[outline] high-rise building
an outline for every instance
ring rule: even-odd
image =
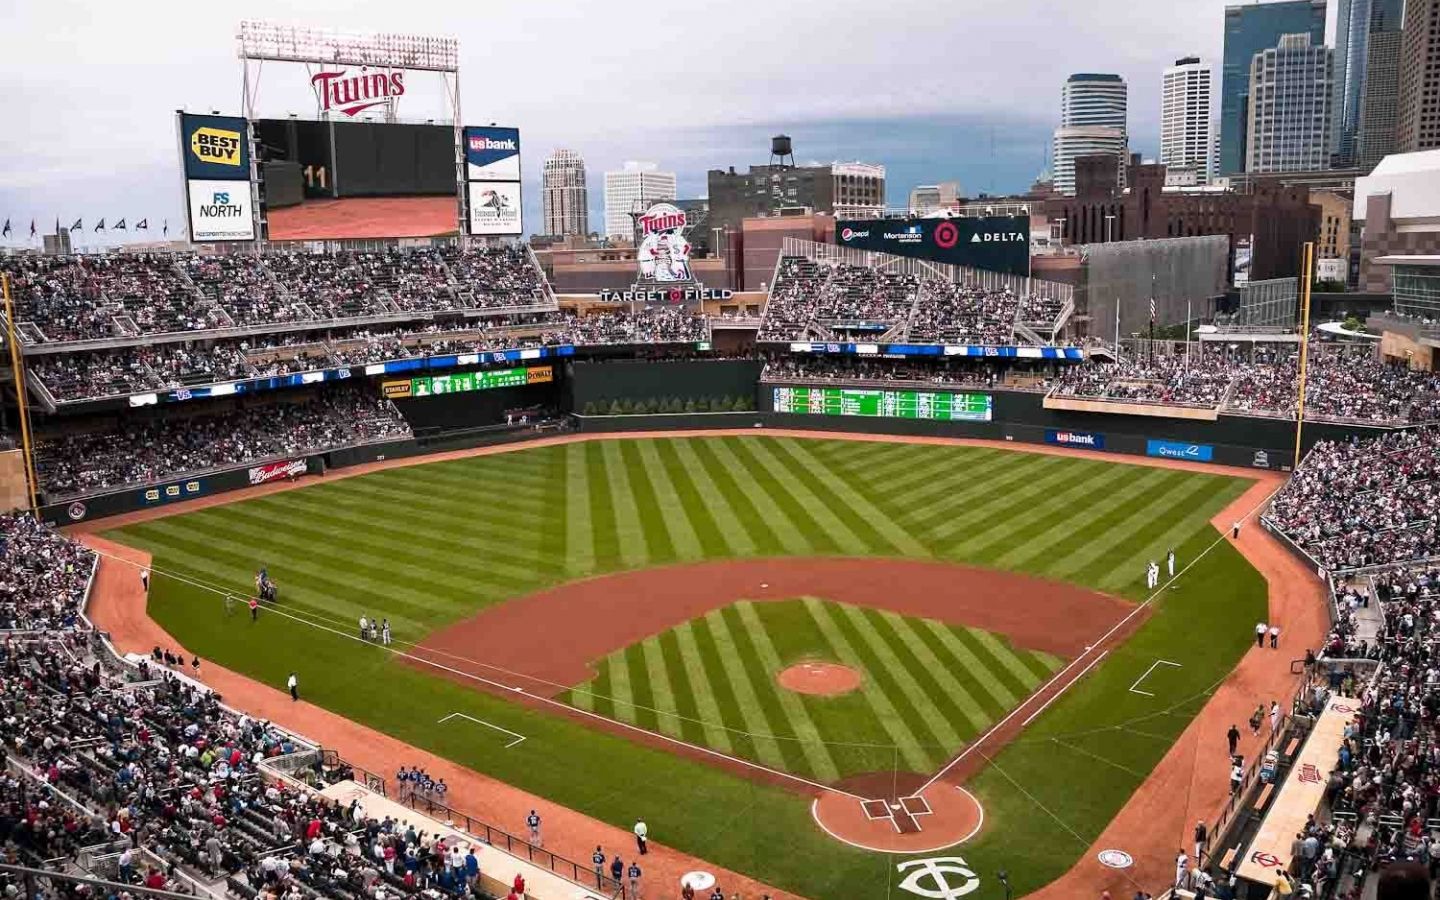
[[[1245,171],[1257,173],[1309,171],[1327,168],[1330,161],[1333,99],[1333,49],[1312,43],[1310,33],[1284,34],[1276,47],[1257,52],[1252,60],[1249,89],[1250,94],[1246,141]]]
[[[622,170],[606,172],[604,176],[605,234],[609,238],[630,239],[634,237],[635,225],[631,214],[655,202],[676,200],[676,175],[671,172],[660,172],[654,162],[626,161]]]
[[[1407,153],[1440,147],[1440,0],[1406,0],[1400,57],[1396,138],[1396,152]]]
[[[1276,47],[1283,34],[1308,33],[1314,46],[1324,44],[1326,17],[1326,0],[1283,0],[1283,2],[1257,3],[1226,6],[1224,23],[1224,45],[1221,88],[1218,175],[1226,175],[1244,171],[1247,142],[1246,130],[1249,122],[1249,81],[1252,61],[1256,53]]]
[[[563,148],[554,150],[544,162],[542,177],[542,206],[545,234],[554,236],[585,235],[589,234],[588,195],[584,159],[575,151]]]
[[[1365,74],[1361,96],[1354,165],[1370,170],[1395,149],[1398,109],[1400,59],[1402,44],[1403,0],[1373,0],[1371,10],[1371,25],[1368,35]]]
[[[909,209],[911,213],[921,215],[958,206],[961,196],[960,182],[948,181],[927,185],[918,185],[911,190],[909,198]]]
[[[1115,183],[1123,185],[1127,150],[1126,134],[1122,129],[1106,126],[1082,126],[1062,127],[1055,130],[1053,137],[1053,154],[1054,164],[1052,180],[1055,191],[1066,196],[1074,195],[1076,191],[1076,161],[1082,157],[1103,155],[1115,157]]]
[[[1360,132],[1364,126],[1364,110],[1368,98],[1377,115],[1382,115],[1387,93],[1392,105],[1394,88],[1389,72],[1396,62],[1388,52],[1395,43],[1390,39],[1400,27],[1404,0],[1340,0],[1335,43],[1334,65],[1335,91],[1332,142],[1333,163],[1338,167],[1350,167],[1358,161]],[[1377,67],[1379,83],[1372,92],[1370,80]]]
[[[1107,73],[1079,73],[1070,75],[1062,88],[1060,125],[1053,134],[1052,157],[1055,188],[1063,193],[1073,193],[1075,161],[1079,156],[1112,153],[1116,155],[1118,178],[1123,186],[1125,166],[1128,156],[1127,110],[1128,100],[1128,86],[1120,76]]]
[[[1195,170],[1197,182],[1208,184],[1213,177],[1214,148],[1211,108],[1212,96],[1211,85],[1212,75],[1210,66],[1194,56],[1179,59],[1163,72],[1160,160],[1171,172],[1177,168]]]

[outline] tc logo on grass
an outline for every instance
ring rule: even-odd
[[[902,872],[913,869],[899,885],[901,889],[916,895],[937,900],[953,900],[971,894],[979,888],[980,880],[962,857],[945,857],[910,861],[897,864],[897,871]]]

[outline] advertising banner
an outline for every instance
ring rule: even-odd
[[[1045,432],[1045,442],[1051,444],[1100,450],[1105,448],[1105,434],[1051,429]]]
[[[1030,272],[1030,216],[987,216],[974,218],[925,218],[838,220],[836,224],[836,244],[843,246],[983,270],[1025,276]]]
[[[222,241],[255,240],[253,211],[249,181],[207,180],[192,179],[187,183],[189,222],[192,241],[197,243]]]
[[[642,238],[637,253],[640,280],[647,282],[674,283],[688,283],[694,280],[690,264],[691,245],[685,235],[689,223],[686,212],[668,202],[653,204],[639,219]]]
[[[250,468],[248,474],[250,484],[257,485],[285,478],[297,477],[306,473],[308,467],[307,460],[299,459],[266,464]]]
[[[468,181],[487,180],[517,181],[521,180],[519,130],[515,128],[493,127],[467,127],[462,131]]]
[[[1147,444],[1147,455],[1157,457],[1195,461],[1208,462],[1212,460],[1214,448],[1210,445],[1197,444],[1162,440],[1148,439]]]
[[[180,120],[182,154],[186,179],[250,180],[250,155],[247,124],[245,118],[210,115],[196,115],[181,113]]]
[[[149,488],[142,491],[140,499],[143,505],[151,505],[159,503],[166,503],[199,495],[203,490],[202,480],[190,480],[182,482]]]
[[[522,232],[521,187],[519,182],[493,181],[473,181],[468,184],[470,219],[469,226],[471,235],[518,235]]]

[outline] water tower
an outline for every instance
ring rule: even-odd
[[[781,134],[772,137],[771,150],[769,164],[773,166],[791,167],[795,166],[792,143],[790,136]]]

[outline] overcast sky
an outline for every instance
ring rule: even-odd
[[[522,129],[528,226],[534,227],[540,161],[556,146],[570,146],[586,157],[595,211],[603,171],[628,158],[649,159],[677,172],[682,196],[702,195],[706,168],[766,162],[767,134],[782,130],[794,136],[799,161],[861,158],[888,165],[890,202],[901,205],[914,183],[958,179],[969,193],[1023,190],[1043,166],[1045,142],[1058,117],[1060,85],[1072,71],[1118,72],[1129,83],[1132,147],[1150,156],[1157,152],[1160,72],[1177,57],[1197,53],[1218,68],[1225,0],[909,0],[729,0],[723,3],[586,2],[385,0],[310,0],[303,4],[250,0],[242,4],[8,0],[0,95],[0,218],[9,218],[22,245],[33,217],[42,231],[77,217],[170,220],[173,237],[183,219],[173,110],[240,112],[242,76],[234,39],[240,15],[356,31],[396,31],[457,36],[461,43],[461,99],[467,124],[512,124]],[[260,74],[257,109],[263,115],[314,114],[303,67],[271,63]],[[435,77],[411,76],[400,111],[405,118],[440,117],[448,107]]]

